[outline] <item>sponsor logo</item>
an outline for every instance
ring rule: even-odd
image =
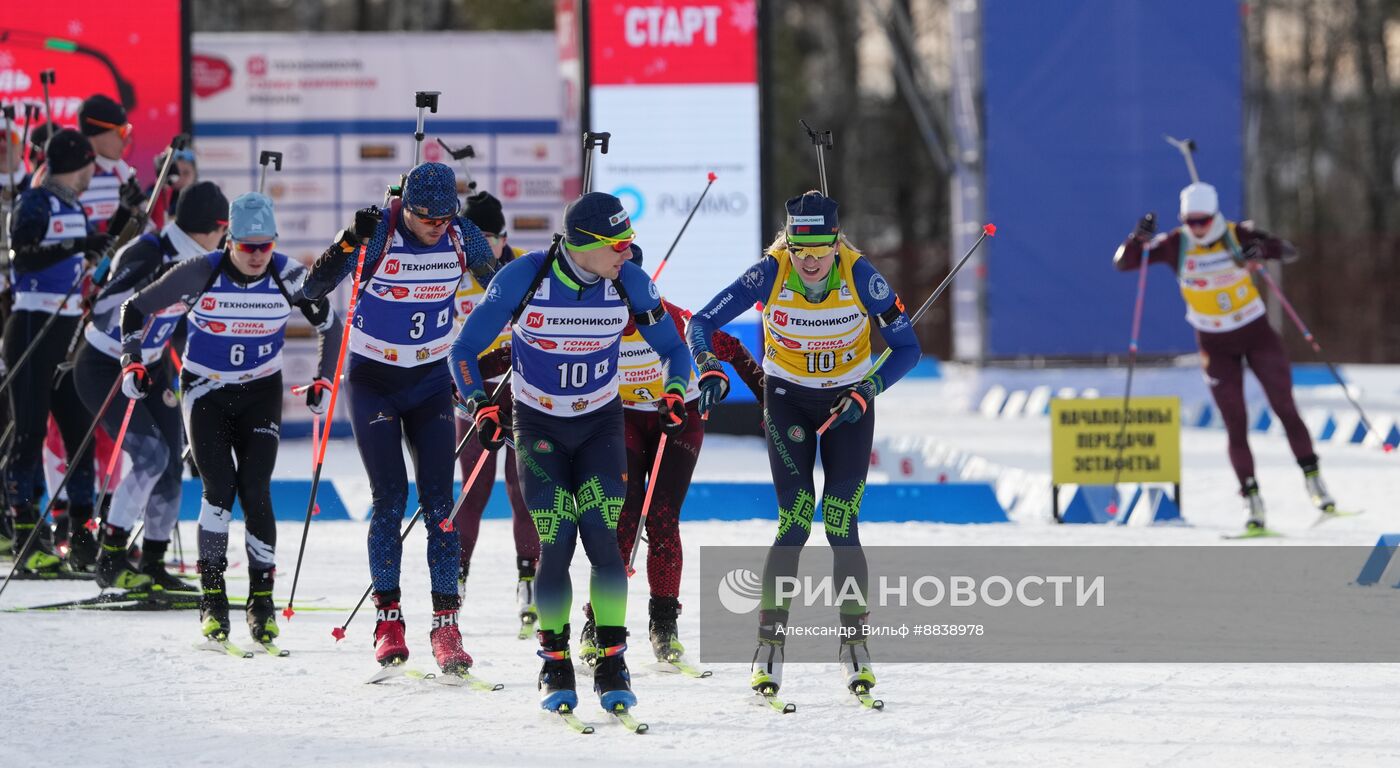
[[[201,300],[201,309],[208,311],[213,310],[217,308],[217,299],[213,296],[204,296]]]
[[[192,59],[192,78],[195,95],[200,98],[207,98],[226,90],[232,85],[232,66],[228,61],[222,58],[205,54],[193,54]]]
[[[818,340],[807,343],[807,349],[812,350],[831,350],[844,348],[848,344],[845,340]]]
[[[787,326],[789,321],[788,315],[784,312],[779,310],[774,310],[772,316],[774,323],[780,326]]]
[[[645,387],[635,387],[632,391],[634,396],[639,400],[644,401],[650,401],[656,399],[655,397],[649,389]]]
[[[628,221],[628,213],[624,210],[619,210],[618,212],[609,217],[609,225],[616,226],[622,222]]]
[[[579,399],[571,403],[572,410],[576,412],[580,412],[586,409],[589,403],[586,399]]]
[[[395,348],[386,348],[383,352],[384,358],[388,361],[398,361],[398,350]]]
[[[553,410],[554,404],[552,397],[545,395],[541,395],[537,401],[542,407],[548,410]]]
[[[890,293],[890,289],[888,284],[881,275],[875,274],[871,276],[868,286],[868,290],[872,298],[877,301],[885,299]],[[843,296],[848,293],[843,285]]]
[[[390,274],[391,275],[399,273],[401,265],[398,259],[389,259],[385,264],[384,270],[386,274]]]
[[[792,216],[788,219],[792,225],[813,225],[820,226],[826,223],[824,216],[818,215],[803,215],[801,216]]]
[[[459,305],[459,310],[460,314],[465,315],[469,314],[474,309],[475,303],[471,300],[464,300]]]
[[[538,453],[549,453],[553,451],[553,447],[551,443],[544,439],[539,439],[534,446],[534,450]]]
[[[654,282],[649,282],[649,294],[651,298],[659,300],[659,290]]]
[[[801,442],[805,440],[806,435],[804,429],[799,425],[794,425],[789,429],[788,434],[789,438],[795,442]]]
[[[578,352],[590,352],[597,351],[604,348],[606,345],[602,340],[582,339],[568,339],[562,342],[562,347],[563,351]]]
[[[453,288],[449,286],[439,285],[429,285],[425,286],[418,286],[413,289],[413,298],[420,300],[424,300],[435,301],[447,298],[453,294]]]
[[[410,292],[408,288],[400,286],[393,286],[376,282],[372,287],[375,294],[381,297],[390,297],[396,300],[406,298]]]
[[[420,362],[428,359],[430,355],[429,350],[424,348],[420,348],[415,351],[415,356],[416,360]]]
[[[196,324],[201,328],[215,334],[223,334],[227,329],[227,325],[223,322],[196,317]]]
[[[778,333],[770,328],[769,333],[772,338],[786,348],[796,350],[802,348],[802,344],[792,339],[790,339]]]
[[[532,328],[539,328],[543,327],[545,319],[543,314],[539,312],[529,312],[526,317],[526,326]]]
[[[815,319],[791,318],[792,325],[802,327],[826,327],[843,325],[859,318],[861,313],[858,312],[838,317]]]
[[[393,417],[387,415],[382,411],[377,413],[377,415],[368,423],[371,425],[379,423],[393,422]]]

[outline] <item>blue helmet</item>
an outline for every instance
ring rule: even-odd
[[[417,166],[409,173],[403,192],[403,203],[405,208],[421,218],[446,218],[455,215],[460,207],[454,171],[444,163],[426,162]]]

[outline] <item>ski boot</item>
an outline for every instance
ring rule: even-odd
[[[458,588],[457,592],[460,599],[465,600],[465,594],[466,584],[469,572],[470,563],[467,561],[462,561],[459,566],[459,572],[457,578]]]
[[[1257,483],[1253,478],[1249,478],[1245,483],[1240,493],[1244,503],[1244,508],[1247,515],[1246,527],[1246,535],[1262,535],[1267,531],[1265,507]]]
[[[460,600],[456,595],[447,595],[432,593],[434,608],[430,641],[434,656],[443,674],[461,675],[467,673],[473,662],[472,657],[464,650],[458,623]]]
[[[540,707],[551,712],[566,708],[569,712],[577,707],[575,673],[569,650],[570,627],[566,624],[560,633],[542,630],[537,633],[540,644],[538,655],[544,660],[538,679],[538,689],[541,693]]]
[[[103,588],[114,588],[130,590],[148,588],[154,584],[152,578],[133,569],[127,557],[127,547],[130,531],[110,524],[104,526],[104,534],[97,563],[97,583]]]
[[[406,661],[410,653],[405,641],[405,627],[399,603],[400,591],[396,589],[388,592],[375,592],[372,599],[376,608],[375,647],[375,658],[383,667]]]
[[[1315,507],[1324,513],[1335,514],[1336,510],[1336,503],[1328,491],[1320,475],[1320,472],[1316,460],[1302,466],[1304,473],[1305,485],[1310,498]]]
[[[518,580],[516,590],[517,608],[521,626],[519,635],[521,639],[528,637],[538,620],[538,611],[535,603],[534,590],[535,565],[533,560],[526,558],[519,558],[517,562],[518,570]]]
[[[65,499],[59,499],[54,502],[51,512],[53,540],[56,553],[61,557],[66,559],[70,536],[70,527],[69,502]]]
[[[869,614],[848,615],[844,613],[841,617],[843,632],[838,658],[846,677],[847,689],[858,695],[868,691],[875,685],[876,681],[866,640],[865,628]]]
[[[264,645],[273,643],[279,634],[279,628],[275,620],[276,614],[273,597],[274,569],[258,570],[250,569],[250,591],[245,611],[247,624],[252,638],[257,642]],[[147,542],[148,548],[152,542]]]
[[[765,696],[771,696],[777,693],[781,686],[784,660],[784,648],[785,636],[783,632],[788,620],[788,612],[780,609],[761,610],[757,647],[751,665],[750,685],[754,691]]]
[[[220,641],[227,640],[231,627],[225,580],[226,560],[222,559],[218,561],[200,561],[198,565],[200,573],[201,583],[200,617],[202,624],[201,634],[208,639]]]
[[[594,677],[594,691],[600,696],[600,704],[605,711],[612,712],[618,707],[630,708],[636,705],[637,699],[630,687],[630,674],[625,661],[627,631],[625,627],[615,626],[598,626],[596,630],[596,651]]]
[[[155,586],[168,592],[199,592],[198,587],[169,573],[166,568],[165,556],[170,542],[144,539],[140,559],[139,572],[149,577]]]
[[[598,657],[598,651],[597,628],[590,602],[584,604],[585,623],[580,635],[580,659],[591,669],[597,665]]]
[[[677,619],[681,611],[681,606],[676,597],[653,597],[649,600],[649,636],[656,659],[661,662],[672,663],[681,659],[685,649],[678,639]]]
[[[94,572],[98,556],[98,545],[90,525],[92,525],[93,510],[92,506],[74,506],[69,511],[69,520],[71,528],[68,544],[67,565],[70,570],[77,573],[90,573]]]
[[[47,521],[41,519],[40,512],[35,504],[14,507],[14,551],[19,571],[40,576],[56,576],[63,562],[56,551],[53,539],[53,532]]]

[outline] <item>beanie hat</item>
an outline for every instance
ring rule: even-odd
[[[232,202],[229,213],[230,237],[235,240],[264,239],[273,239],[277,237],[277,232],[272,200],[265,195],[255,192],[250,192],[239,196]]]
[[[786,202],[787,217],[786,230],[787,242],[796,246],[819,245],[830,245],[835,243],[839,232],[838,205],[835,201],[816,191],[810,191],[802,195],[791,198]]]
[[[94,136],[125,125],[128,119],[126,109],[107,95],[95,94],[84,101],[79,110],[79,124],[85,136]]]
[[[95,161],[95,153],[91,144],[86,136],[74,129],[61,129],[47,141],[45,149],[46,162],[51,174],[62,174],[80,170]]]
[[[427,218],[445,218],[455,215],[461,206],[457,193],[455,175],[451,168],[445,164],[433,162],[426,162],[417,166],[409,172],[403,193],[403,203],[405,208],[417,216]]]
[[[31,129],[29,133],[29,143],[28,154],[32,164],[37,165],[44,161],[44,150],[51,133],[51,124],[43,123]]]
[[[505,219],[500,201],[487,192],[481,192],[467,198],[462,214],[466,218],[476,224],[482,232],[498,235],[502,234],[505,229]]]
[[[176,208],[175,220],[178,227],[185,232],[191,234],[200,234],[214,232],[220,227],[229,223],[230,208],[228,200],[216,184],[207,181],[194,184],[180,192]]]
[[[1182,189],[1180,196],[1180,214],[1183,218],[1189,214],[1215,214],[1219,212],[1217,191],[1212,185],[1201,182],[1195,182]]]
[[[628,214],[617,197],[603,192],[588,192],[568,205],[564,211],[565,238],[568,245],[575,251],[591,250],[605,246],[612,246],[616,249],[619,244],[630,241],[635,235]]]

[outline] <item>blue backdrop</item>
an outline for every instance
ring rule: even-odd
[[[1110,258],[1143,213],[1157,211],[1161,228],[1177,226],[1178,191],[1190,181],[1180,154],[1163,140],[1163,134],[1197,140],[1196,164],[1202,178],[1219,189],[1222,211],[1231,219],[1241,218],[1243,170],[1241,32],[1239,3],[1216,0],[1076,0],[1072,2],[989,0],[984,6],[987,219],[999,225],[996,238],[988,242],[986,350],[988,357],[1047,356],[1099,356],[1127,352],[1136,286],[1135,274],[1114,272]],[[1156,266],[1149,273],[1141,346],[1143,353],[1181,353],[1196,349],[1170,271]]]

